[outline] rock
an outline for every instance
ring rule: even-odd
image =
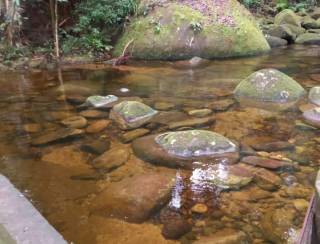
[[[224,99],[222,100],[215,101],[213,102],[208,104],[207,107],[212,110],[215,111],[225,111],[229,109],[235,102],[233,99]]]
[[[86,127],[87,123],[87,121],[84,117],[80,116],[72,116],[74,117],[70,117],[65,119],[61,121],[61,125],[62,124],[68,127],[72,128],[76,128],[78,129]]]
[[[252,146],[255,150],[262,151],[271,152],[280,151],[289,150],[293,150],[295,146],[292,144],[286,141],[278,141],[274,142],[262,143],[257,144],[253,144]]]
[[[257,154],[249,145],[242,143],[241,144],[240,154],[244,156],[253,156],[257,155]]]
[[[69,95],[75,95],[88,96],[92,95],[93,92],[92,89],[91,89],[87,87],[73,84],[69,83],[67,83],[60,86],[56,89],[58,93],[66,94],[68,98]]]
[[[112,184],[102,192],[94,199],[93,206],[94,211],[102,214],[105,216],[111,216],[124,219],[130,222],[136,222],[140,223],[146,220],[154,213],[168,202],[171,196],[171,191],[175,183],[175,175],[171,174],[155,173],[146,173],[148,174],[137,175],[125,179],[119,182]]]
[[[197,166],[197,164],[193,162],[198,162],[213,164],[218,162],[233,163],[237,161],[239,156],[238,150],[238,146],[226,138],[214,132],[202,130],[190,130],[188,131],[170,132],[161,134],[148,136],[137,139],[132,143],[132,147],[135,154],[142,159],[156,164],[165,165],[171,167],[179,167],[191,169]]]
[[[128,143],[132,141],[149,133],[150,133],[150,130],[142,128],[138,129],[136,129],[125,133],[121,135],[121,139],[124,143]]]
[[[108,117],[108,113],[106,112],[95,110],[85,110],[79,113],[79,114],[84,117],[88,119],[93,119],[106,118]]]
[[[65,128],[54,131],[52,131],[44,132],[41,136],[34,138],[31,142],[31,144],[35,146],[39,146],[55,142],[57,142],[69,139],[73,139],[80,136],[84,134],[84,131],[79,129],[68,128]]]
[[[277,209],[271,208],[273,209],[268,209],[268,211],[262,217],[261,225],[263,230],[264,236],[266,239],[274,243],[287,243],[288,240],[293,231],[299,231],[295,229],[294,228],[293,224],[294,220],[298,217],[294,209],[290,208],[283,208]]]
[[[281,186],[282,181],[280,177],[276,174],[270,171],[263,168],[259,168],[241,163],[240,166],[243,170],[249,172],[253,175],[254,179],[254,180],[260,188],[264,190],[271,191],[275,190]]]
[[[198,203],[194,205],[191,209],[192,212],[200,214],[206,213],[208,211],[208,207],[204,204],[200,203]]]
[[[306,122],[312,126],[319,128],[320,128],[320,108],[318,107],[316,108],[315,108],[308,110],[303,113],[303,117],[305,121]]]
[[[281,110],[286,109],[294,104],[306,93],[303,87],[293,79],[277,70],[273,69],[264,69],[254,73],[239,83],[234,92],[236,99],[241,103],[245,105],[267,108],[279,109]]]
[[[129,148],[120,146],[117,146],[107,151],[97,158],[93,160],[91,164],[94,168],[102,170],[102,171],[107,173],[125,164],[129,159],[130,155]]]
[[[300,113],[301,111],[302,113],[311,109],[313,109],[317,107],[317,105],[308,103],[309,104],[303,104],[299,106]],[[309,94],[310,96],[310,93]]]
[[[86,99],[86,103],[88,106],[92,106],[96,108],[103,107],[111,103],[118,101],[118,97],[113,95],[109,95],[105,96],[91,96]]]
[[[293,25],[299,27],[301,27],[301,21],[299,16],[294,13],[295,12],[289,9],[286,9],[282,11],[275,16],[274,22],[276,25],[287,24]]]
[[[35,133],[41,131],[41,125],[39,124],[33,123],[29,123],[31,124],[24,124],[23,126],[23,130],[28,133]]]
[[[120,56],[123,50],[125,45],[133,39],[131,54],[133,58],[151,60],[175,60],[188,59],[196,56],[203,58],[219,58],[254,55],[259,54],[269,51],[270,47],[258,27],[254,19],[248,11],[235,0],[231,0],[223,1],[215,0],[209,3],[205,0],[200,0],[195,4],[189,1],[179,1],[175,0],[161,4],[153,4],[152,11],[143,11],[152,5],[152,1],[142,1],[139,5],[138,12],[146,14],[137,14],[115,47],[114,56]]]
[[[173,64],[175,68],[184,69],[189,69],[202,68],[208,65],[209,65],[210,61],[207,59],[203,59],[199,57],[194,57],[188,60],[178,61],[177,61]]]
[[[86,101],[86,97],[81,95],[77,95],[73,94],[74,95],[68,95],[67,94],[66,99],[70,104],[74,105],[78,105],[82,104]]]
[[[314,19],[309,16],[305,16],[304,18],[303,16],[302,22],[303,23],[301,23],[304,28],[307,29],[316,29],[320,28],[320,27],[315,19]]]
[[[110,141],[106,140],[96,140],[96,141],[89,143],[84,144],[80,146],[80,149],[85,152],[93,154],[100,155],[110,149],[110,145],[111,145]]]
[[[168,125],[173,122],[176,122],[185,120],[189,118],[185,113],[176,111],[172,111],[164,112],[166,111],[162,111],[158,113],[153,117],[151,118],[150,123],[154,123],[162,125]]]
[[[268,42],[271,48],[278,47],[287,46],[288,42],[288,41],[279,37],[267,35],[266,38],[266,39]]]
[[[310,102],[316,105],[320,106],[320,86],[316,86],[318,87],[314,87],[310,89],[309,93],[309,97],[308,97]]]
[[[319,19],[320,17],[320,7],[315,7],[317,8],[314,8],[312,14],[311,12],[310,16],[315,19]]]
[[[320,74],[311,74],[310,77],[311,79],[316,81],[320,82]]]
[[[132,129],[137,128],[149,122],[152,117],[159,112],[155,110],[154,110],[150,107],[140,102],[130,101],[124,101],[114,106],[110,114],[110,119],[114,120],[119,126],[120,128],[125,130],[128,129]]]
[[[157,102],[154,104],[154,108],[157,110],[165,111],[174,109],[176,105],[172,103],[168,102]]]
[[[208,109],[198,109],[196,110],[192,110],[187,113],[191,116],[192,116],[200,118],[205,117],[211,114],[212,112],[212,110]]]
[[[110,120],[98,120],[94,122],[87,127],[86,130],[87,133],[98,133],[102,131],[108,127],[111,122]]]
[[[169,128],[170,130],[174,130],[179,128],[188,127],[194,127],[196,128],[201,127],[203,126],[212,124],[214,121],[214,117],[204,117],[206,118],[201,118],[187,119],[182,121],[174,122],[173,122],[169,124]]]
[[[204,236],[200,237],[200,239],[192,243],[196,244],[233,244],[250,243],[250,240],[246,234],[242,231],[226,228],[223,229],[218,231],[213,234],[208,236]]]
[[[270,36],[283,39],[291,43],[296,39],[297,35],[286,25],[274,25],[265,33],[269,36]]]
[[[313,189],[302,185],[300,184],[294,184],[294,185],[287,187],[284,188],[285,192],[285,197],[293,198],[297,198],[310,199],[312,195],[313,191]]]
[[[293,167],[292,163],[289,163],[285,161],[276,160],[272,159],[254,156],[249,156],[241,159],[241,162],[255,166],[258,166],[269,169],[290,168],[294,168]]]
[[[296,43],[299,44],[303,44],[316,45],[320,45],[320,34],[314,33],[306,33],[299,35],[296,40]]]

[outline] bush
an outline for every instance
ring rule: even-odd
[[[77,4],[75,12],[78,20],[75,26],[68,32],[62,33],[64,41],[63,40],[62,48],[64,52],[69,52],[75,50],[80,50],[92,52],[102,52],[110,50],[111,46],[110,47],[111,40],[121,28],[126,19],[126,17],[134,12],[136,8],[136,0],[87,0]]]
[[[243,4],[248,8],[252,8],[257,7],[261,5],[261,1],[259,0],[243,0]]]

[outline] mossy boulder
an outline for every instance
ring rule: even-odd
[[[267,108],[287,109],[289,107],[295,104],[305,93],[304,88],[298,83],[290,77],[283,73],[277,70],[273,69],[264,69],[256,72],[252,74],[248,77],[239,83],[234,92],[236,99],[241,103],[245,105]]]
[[[275,16],[274,23],[277,25],[288,24],[293,25],[299,27],[301,27],[301,19],[297,14],[296,16],[295,12],[290,9],[285,9]]]
[[[296,43],[298,44],[313,45],[320,45],[320,34],[316,33],[305,33],[301,35],[296,39]]]
[[[226,0],[224,1],[214,0],[209,3],[205,0],[180,0],[168,1],[164,0],[156,4],[150,4],[150,1],[141,1],[138,13],[116,45],[114,52],[115,57],[121,55],[125,46],[129,43],[131,43],[127,49],[133,58],[151,60],[171,60],[188,59],[195,56],[203,58],[220,58],[244,56],[255,55],[267,52],[270,48],[265,38],[253,18],[248,11],[235,0]]]

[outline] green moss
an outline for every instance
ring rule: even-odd
[[[131,40],[135,40],[129,50],[134,58],[141,59],[153,59],[172,60],[190,58],[196,56],[207,58],[219,58],[254,55],[269,51],[269,46],[263,35],[257,26],[250,14],[235,1],[232,1],[232,6],[229,13],[234,20],[235,25],[226,25],[219,23],[218,16],[214,11],[211,16],[207,16],[187,6],[175,3],[171,3],[167,6],[163,7],[158,7],[146,16],[142,16],[138,17],[133,21],[115,47],[114,53],[115,57],[121,55],[124,47]],[[200,23],[202,28],[200,32],[195,32],[191,27],[191,23]],[[155,23],[158,23],[161,27],[159,31],[155,33]]]

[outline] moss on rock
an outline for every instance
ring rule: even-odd
[[[157,60],[174,60],[191,58],[197,56],[204,58],[222,58],[254,55],[263,53],[270,50],[268,43],[249,12],[235,0],[227,0],[222,3],[218,0],[214,0],[213,6],[202,11],[200,7],[196,8],[192,7],[183,1],[166,2],[153,5],[143,2],[144,6],[139,5],[140,13],[133,21],[115,47],[114,55],[119,57],[127,43],[133,40],[133,43],[128,50],[134,58],[138,59]],[[197,1],[200,6],[207,4],[205,0]]]

